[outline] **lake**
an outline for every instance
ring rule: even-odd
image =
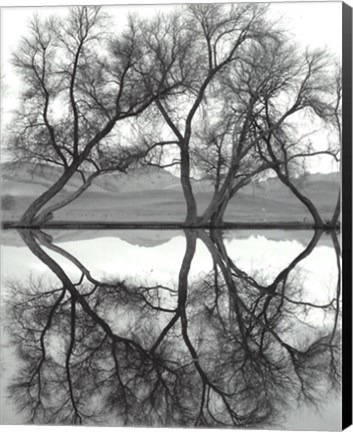
[[[1,274],[2,333],[1,343],[1,424],[32,423],[141,426],[218,427],[333,430],[341,429],[341,271],[340,240],[336,235],[311,231],[249,230],[77,230],[6,230],[2,231]]]

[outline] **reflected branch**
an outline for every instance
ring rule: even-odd
[[[276,424],[297,401],[315,405],[326,388],[338,391],[340,380],[340,261],[337,238],[333,238],[337,258],[338,282],[335,297],[330,303],[320,305],[306,298],[297,273],[298,266],[316,248],[321,232],[315,232],[307,247],[267,284],[259,272],[245,273],[229,256],[220,231],[185,230],[186,246],[178,277],[177,289],[157,282],[153,285],[115,279],[98,281],[76,257],[51,242],[45,233],[23,229],[19,233],[31,251],[57,278],[56,282],[35,281],[11,282],[13,294],[7,304],[7,326],[21,359],[21,365],[11,386],[11,395],[32,423],[108,424],[141,426],[259,427]],[[198,238],[203,242],[212,256],[213,264],[209,272],[191,280],[190,276]],[[55,259],[48,255],[44,247],[63,256],[81,270],[81,279],[75,284]],[[307,321],[312,311],[325,314],[325,325]],[[169,306],[168,295],[176,304],[175,308]]]

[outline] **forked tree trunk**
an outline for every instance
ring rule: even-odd
[[[76,157],[69,167],[65,169],[63,173],[57,181],[45,192],[34,201],[28,208],[22,216],[19,223],[20,226],[29,226],[37,223],[40,224],[40,221],[36,221],[35,218],[38,213],[55,195],[61,191],[66,184],[76,172],[78,168],[86,159],[94,147],[105,137],[110,133],[118,120],[118,115],[113,118],[111,118],[101,131],[96,134],[88,143],[80,155]]]
[[[212,224],[212,226],[217,226],[213,223],[222,219],[226,207],[228,203],[231,198],[231,181],[232,177],[230,173],[229,173],[223,184],[220,189],[216,191],[211,201],[201,217],[199,221],[200,225]],[[225,208],[221,212],[221,208],[225,205]],[[219,217],[217,216],[219,213]]]
[[[224,215],[229,203],[236,193],[243,187],[250,183],[251,177],[240,181],[236,184],[231,186],[230,180],[226,181],[223,186],[221,193],[217,194],[214,199],[204,213],[201,219],[204,224],[208,223],[213,227],[219,227],[223,225],[224,221]]]
[[[88,188],[92,183],[95,178],[101,173],[95,172],[94,174],[90,175],[88,179],[83,183],[81,187],[77,189],[74,193],[68,196],[56,203],[46,208],[36,216],[35,221],[40,225],[50,218],[50,215],[56,211],[66,206],[75,200],[83,194]]]
[[[76,172],[76,165],[72,165],[67,169],[66,169],[56,182],[45,192],[32,202],[20,219],[19,224],[21,226],[29,226],[37,223],[36,220],[36,216],[41,209],[57,194],[60,192],[70,179]]]
[[[82,309],[93,322],[97,324],[112,342],[123,342],[132,346],[139,351],[144,353],[148,356],[149,354],[135,341],[116,334],[108,322],[97,312],[92,307],[86,296],[81,294],[75,285],[64,271],[62,267],[50,256],[43,249],[36,240],[32,230],[18,230],[21,237],[32,253],[42,262],[47,266],[49,270],[55,274],[62,283],[62,287],[70,293],[72,299],[80,305]]]

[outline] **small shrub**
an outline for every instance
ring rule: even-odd
[[[8,194],[5,194],[5,195],[1,197],[1,209],[4,210],[10,210],[14,208],[16,203],[15,200],[15,199],[12,195]]]

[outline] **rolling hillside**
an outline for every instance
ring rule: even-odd
[[[136,222],[183,222],[185,215],[185,203],[179,179],[166,170],[155,168],[142,168],[126,174],[114,173],[100,176],[81,197],[63,209],[58,211],[55,216],[56,220]],[[225,219],[232,222],[295,221],[311,220],[306,209],[278,179],[269,179],[266,181],[245,187],[234,197],[228,207]],[[27,165],[15,168],[3,163],[1,167],[3,193],[14,195],[15,205],[11,210],[3,211],[2,220],[17,220],[29,204],[49,187],[60,175],[60,169],[44,166],[40,167],[33,173]],[[339,172],[329,174],[314,174],[309,176],[306,181],[298,186],[316,205],[324,218],[330,219],[336,203],[340,181]],[[211,183],[193,180],[193,184],[199,215],[206,208],[212,196],[213,191]],[[60,194],[69,194],[81,185],[80,175],[76,173]]]
[[[105,174],[95,179],[88,192],[101,193],[114,193],[156,189],[167,188],[178,184],[179,179],[174,176],[167,171],[162,169],[151,167],[147,167],[132,171],[128,174],[120,173],[113,173]],[[2,190],[16,196],[38,196],[50,187],[59,177],[62,171],[59,167],[39,166],[34,169],[28,164],[23,164],[15,167],[5,163],[1,164]],[[81,175],[78,173],[72,177],[63,190],[63,192],[69,193],[76,190],[82,184]]]

